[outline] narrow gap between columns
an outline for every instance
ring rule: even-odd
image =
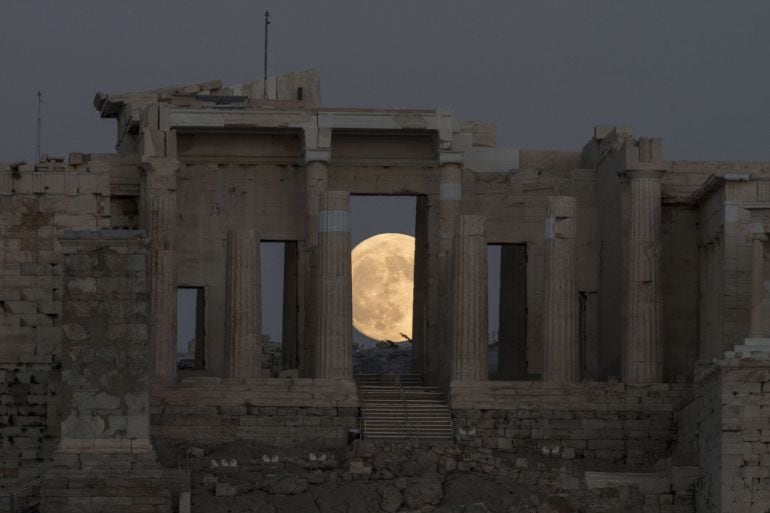
[[[182,371],[204,371],[206,367],[205,360],[205,289],[201,286],[183,286],[177,288],[177,330],[176,351],[177,370]]]
[[[283,356],[285,351],[284,322],[284,302],[285,298],[284,275],[285,250],[287,245],[286,241],[267,241],[263,240],[260,244],[261,302],[261,325],[262,329],[261,340],[262,349],[261,362],[262,370],[261,375],[267,377],[276,377],[284,369]]]

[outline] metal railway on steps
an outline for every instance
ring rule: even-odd
[[[424,386],[422,376],[418,374],[357,374],[356,378],[361,406],[361,435],[362,439],[379,440],[410,439],[437,440],[452,440],[453,430],[451,412],[444,393],[439,387]]]

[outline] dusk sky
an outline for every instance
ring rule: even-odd
[[[262,77],[263,11],[271,10],[270,74],[316,67],[322,76],[322,102],[325,106],[449,108],[462,118],[495,122],[500,146],[580,150],[598,123],[631,125],[637,135],[664,137],[664,159],[705,160],[770,160],[770,4],[767,0],[585,1],[570,2],[547,0],[507,2],[411,1],[288,1],[271,3],[239,0],[212,1],[0,0],[0,161],[33,160],[37,91],[43,92],[43,152],[61,157],[70,152],[113,152],[115,121],[101,120],[91,104],[95,93],[131,91],[217,79],[237,84]],[[386,223],[377,204],[355,206],[354,242],[379,231],[407,231],[414,214],[413,200],[405,199]],[[280,337],[280,319],[264,323],[267,332]]]

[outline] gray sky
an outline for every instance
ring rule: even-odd
[[[664,158],[695,160],[770,160],[770,30],[770,3],[766,0],[647,0],[639,3],[620,0],[572,1],[539,0],[470,2],[453,0],[315,1],[260,2],[256,1],[142,0],[0,0],[0,161],[31,160],[34,154],[36,91],[44,92],[43,151],[56,156],[72,151],[109,152],[114,147],[115,121],[101,121],[90,103],[96,91],[117,92],[219,79],[232,84],[261,77],[263,11],[272,12],[270,74],[315,67],[322,73],[322,99],[325,106],[447,107],[463,118],[490,121],[498,125],[498,144],[528,148],[579,149],[588,139],[595,124],[626,124],[640,135],[664,137]],[[381,214],[374,208],[360,215],[374,223]]]

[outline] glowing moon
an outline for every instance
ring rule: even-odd
[[[406,341],[402,334],[412,338],[412,328],[415,241],[413,237],[396,233],[385,233],[368,238],[357,245],[352,251],[352,314],[354,327],[366,336],[379,341],[388,340],[395,342],[402,342]]]

